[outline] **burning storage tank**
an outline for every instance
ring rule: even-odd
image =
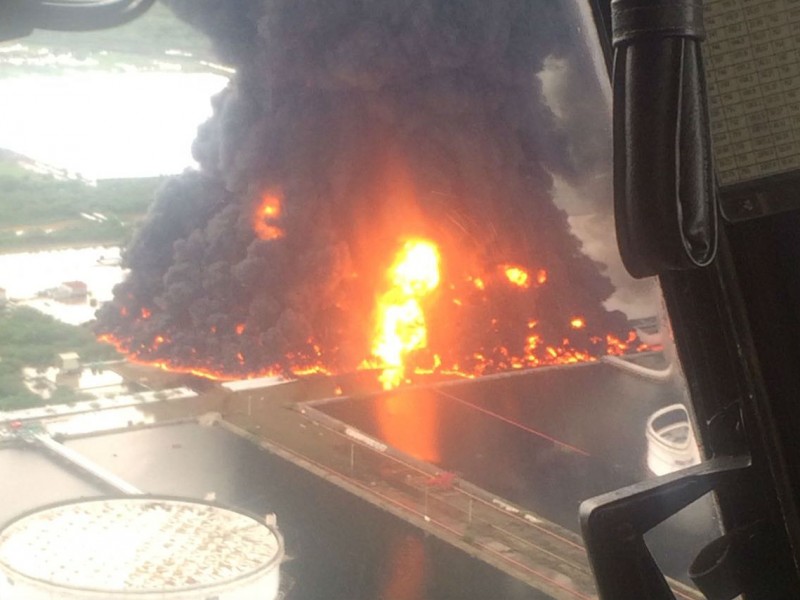
[[[600,80],[587,76],[569,3],[535,0],[505,2],[426,0],[268,0],[168,0],[176,13],[210,36],[221,60],[235,68],[229,86],[213,100],[213,116],[200,128],[192,149],[199,166],[170,180],[160,191],[123,257],[130,274],[98,314],[96,332],[133,360],[217,379],[381,369],[387,389],[430,371],[470,377],[514,369],[592,361],[604,355],[636,352],[641,344],[622,313],[604,306],[615,289],[602,266],[588,256],[572,230],[567,212],[556,204],[557,180],[582,191],[580,204],[593,202],[606,162],[604,108],[582,100]],[[553,61],[566,65],[557,81],[569,99],[554,109],[540,76]]]
[[[78,600],[100,599],[223,600],[271,600],[277,597],[279,586],[279,566],[283,556],[283,539],[275,528],[243,513],[213,505],[187,500],[153,497],[124,497],[86,500],[57,504],[20,517],[0,531],[0,596],[5,600],[37,600],[41,599]]]

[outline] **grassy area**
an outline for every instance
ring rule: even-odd
[[[163,178],[104,180],[95,185],[34,172],[22,166],[33,161],[0,149],[0,252],[19,251],[50,246],[64,246],[100,243],[123,244],[145,212]],[[59,74],[77,69],[108,70],[129,69],[130,65],[147,69],[173,68],[178,64],[182,70],[209,70],[204,61],[215,62],[210,42],[206,37],[178,19],[164,5],[156,4],[146,15],[122,27],[105,30],[78,33],[38,31],[23,39],[3,42],[7,50],[0,58],[0,77],[36,74]],[[23,386],[20,370],[23,366],[44,367],[55,364],[58,352],[77,351],[86,361],[116,357],[113,348],[97,343],[88,329],[68,325],[28,308],[0,308],[0,410],[40,405],[42,400]],[[75,391],[60,387],[50,402],[68,402],[78,399]],[[103,217],[93,220],[80,213],[93,216],[99,212]]]
[[[0,227],[28,226],[82,218],[80,214],[98,212],[108,217],[124,218],[131,215],[139,215],[145,212],[153,197],[154,190],[164,181],[164,177],[102,180],[95,186],[76,180],[59,180],[52,176],[37,174],[12,163],[0,163]]]
[[[76,180],[60,180],[52,176],[32,172],[18,165],[18,158],[0,153],[0,252],[57,245],[81,245],[89,243],[124,243],[152,200],[155,191],[165,178],[161,177],[133,179],[102,180],[95,186]],[[92,213],[100,213],[105,220],[97,219]]]
[[[24,386],[21,374],[22,367],[37,367],[42,368],[55,365],[59,353],[75,351],[80,355],[83,361],[95,361],[119,358],[114,349],[108,345],[97,342],[89,329],[60,322],[31,308],[16,307],[0,310],[0,410],[9,410],[41,405],[43,401]],[[56,390],[49,403],[70,402],[79,399],[78,393],[62,386]]]
[[[26,229],[23,234],[19,235],[10,230],[0,231],[0,253],[7,253],[31,251],[49,249],[70,248],[94,246],[125,245],[132,235],[137,219],[133,219],[129,221],[111,221],[104,223],[75,222],[64,225],[55,230],[48,227]]]

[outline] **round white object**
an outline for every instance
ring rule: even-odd
[[[60,600],[83,600],[103,598],[185,600],[270,600],[278,596],[279,568],[283,555],[283,541],[277,530],[245,514],[209,504],[168,498],[126,497],[122,498],[87,500],[56,505],[18,518],[0,532],[0,598],[32,600],[56,598]]]

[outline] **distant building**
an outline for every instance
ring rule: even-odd
[[[61,284],[59,290],[63,290],[63,292],[67,298],[84,298],[88,292],[88,288],[86,283],[81,281],[69,281]]]
[[[80,371],[81,367],[80,356],[74,352],[70,352],[68,353],[62,353],[58,355],[59,361],[59,367],[62,373],[71,373]]]
[[[104,266],[121,266],[121,256],[111,256],[107,257],[103,255],[98,258],[97,263]]]
[[[88,287],[86,283],[82,281],[68,281],[62,283],[56,287],[46,289],[38,293],[38,296],[51,298],[58,301],[67,303],[84,302],[88,294]]]

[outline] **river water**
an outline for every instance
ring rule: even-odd
[[[124,278],[125,272],[119,264],[120,252],[119,247],[91,247],[8,254],[0,254],[0,288],[5,289],[8,298],[20,305],[29,306],[67,323],[76,325],[92,320],[99,304],[113,299],[113,287]],[[89,294],[87,298],[63,301],[37,296],[42,292],[57,287],[64,282],[77,280],[86,283]]]
[[[677,377],[667,381],[654,381],[630,374],[602,363],[538,369],[522,374],[486,378],[452,385],[403,389],[394,392],[324,403],[315,407],[417,458],[432,463],[579,534],[579,507],[583,500],[653,477],[646,467],[647,452],[646,431],[648,418],[659,409],[685,400],[685,390]],[[688,565],[699,550],[717,535],[711,498],[705,498],[660,526],[647,537],[656,558],[669,575],[687,581]],[[658,355],[644,359],[661,361]]]
[[[154,72],[131,72],[121,73],[98,71],[45,76],[35,75],[0,79],[0,113],[14,117],[0,120],[0,146],[89,179],[140,177],[177,173],[195,164],[191,154],[191,144],[198,126],[211,115],[210,97],[227,85],[227,77],[210,73]]]

